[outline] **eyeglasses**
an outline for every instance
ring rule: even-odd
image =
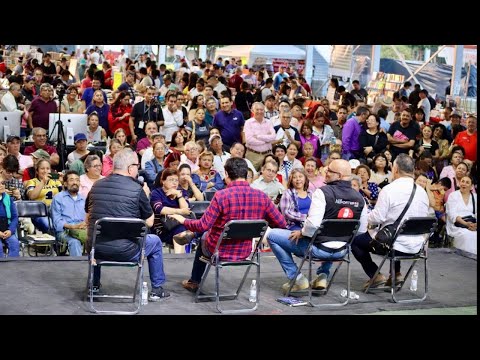
[[[174,178],[170,178],[165,180],[167,182],[174,183],[178,183],[179,181],[178,179]]]
[[[45,134],[37,134],[34,136],[41,138],[45,138],[48,136]]]
[[[343,175],[343,174],[339,172],[331,170],[328,166],[327,168],[327,172],[328,172],[339,175],[341,178]]]
[[[96,165],[92,165],[92,167],[97,168],[101,168],[102,166],[102,164],[98,164]]]
[[[139,163],[135,163],[137,164],[131,164],[128,166],[137,166],[135,167],[140,168],[141,164]]]

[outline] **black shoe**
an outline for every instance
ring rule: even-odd
[[[170,293],[162,288],[161,286],[157,288],[152,288],[152,291],[150,292],[149,299],[147,300],[154,302],[160,301],[170,297]]]
[[[95,295],[99,294],[101,286],[101,284],[97,285],[93,285],[92,288],[93,295]]]

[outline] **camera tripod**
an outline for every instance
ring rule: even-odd
[[[51,139],[53,135],[56,128],[57,128],[57,142],[56,146],[57,152],[59,156],[59,161],[58,170],[62,172],[65,168],[65,165],[67,157],[66,139],[63,124],[61,120],[61,104],[63,100],[64,93],[60,92],[57,92],[59,102],[58,111],[58,119],[51,130],[48,138],[49,142],[52,142]]]

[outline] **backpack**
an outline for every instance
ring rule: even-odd
[[[432,98],[434,97],[428,96],[427,98],[430,103],[431,109],[434,109],[436,107],[436,103],[435,99]]]
[[[254,98],[254,102],[262,102],[262,90],[265,88],[263,87],[259,88],[258,88],[253,96]]]

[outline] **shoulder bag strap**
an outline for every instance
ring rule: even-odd
[[[473,193],[471,193],[472,200],[473,206],[473,213],[475,216],[475,209],[476,207]]]
[[[413,190],[408,201],[406,206],[402,212],[399,217],[393,224],[396,229],[397,229],[403,217],[410,206],[413,199],[414,195],[416,191],[416,185],[414,182],[413,189]]]

